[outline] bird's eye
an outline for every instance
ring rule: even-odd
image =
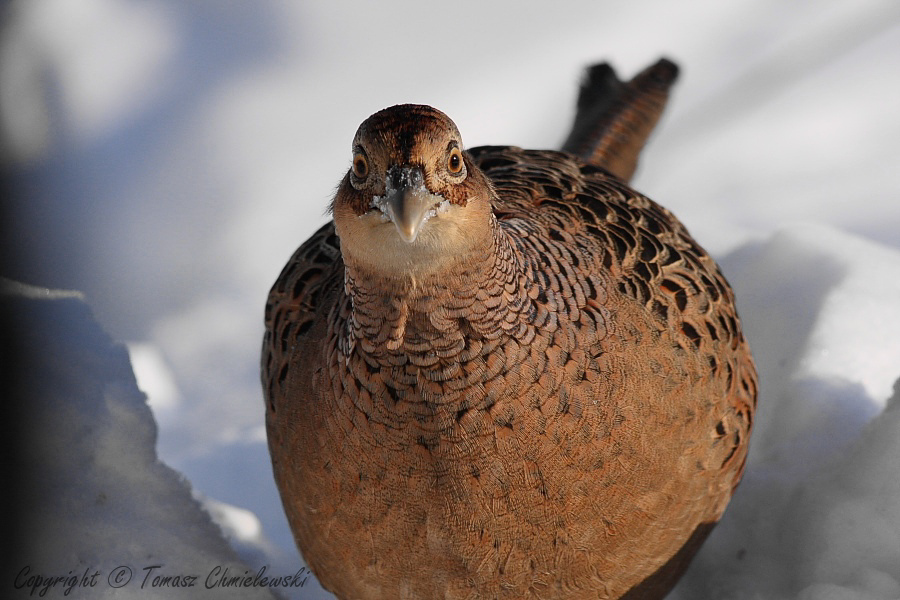
[[[447,167],[449,172],[456,175],[462,172],[464,164],[462,154],[459,148],[454,146],[450,151],[448,158]]]
[[[364,179],[369,174],[369,165],[366,156],[361,152],[356,152],[353,159],[352,168],[353,174],[360,179]]]

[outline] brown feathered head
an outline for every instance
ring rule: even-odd
[[[464,150],[460,134],[455,124],[443,113],[429,106],[419,105],[398,105],[377,112],[362,123],[353,140],[351,166],[340,185],[331,207],[345,260],[349,264],[367,265],[381,271],[429,269],[435,263],[464,254],[467,246],[479,243],[490,223],[490,201],[492,190],[488,181]]]

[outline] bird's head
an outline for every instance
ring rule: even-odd
[[[353,140],[351,166],[339,187],[332,205],[332,212],[346,263],[369,268],[388,276],[394,271],[414,274],[439,268],[445,261],[464,259],[474,247],[488,240],[490,235],[492,189],[487,179],[466,153],[457,127],[445,114],[429,106],[417,105],[398,105],[377,112],[362,123]]]

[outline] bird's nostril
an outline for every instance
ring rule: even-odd
[[[403,186],[405,177],[403,171],[397,167],[393,167],[389,172],[388,181],[390,185],[393,189],[397,189]]]
[[[402,166],[404,167],[394,166],[388,172],[387,179],[387,183],[390,188],[396,190],[402,188],[414,189],[424,183],[424,177],[421,168],[416,166]]]

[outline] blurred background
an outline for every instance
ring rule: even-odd
[[[556,148],[568,132],[581,70],[592,62],[609,61],[625,79],[664,55],[683,68],[668,110],[644,155],[633,186],[677,213],[700,242],[721,260],[746,249],[793,222],[821,224],[889,249],[900,250],[900,2],[885,0],[627,2],[623,1],[495,2],[460,0],[451,3],[318,1],[118,0],[12,0],[0,4],[0,161],[6,181],[1,275],[36,285],[82,290],[108,333],[129,345],[135,370],[159,424],[159,457],[186,475],[198,493],[253,512],[269,545],[259,563],[278,555],[287,563],[299,562],[273,485],[265,440],[258,362],[265,294],[293,250],[327,219],[325,209],[350,160],[350,141],[361,120],[383,107],[402,102],[430,103],[454,118],[467,145],[500,144]],[[893,377],[865,379],[866,391],[884,405]]]

